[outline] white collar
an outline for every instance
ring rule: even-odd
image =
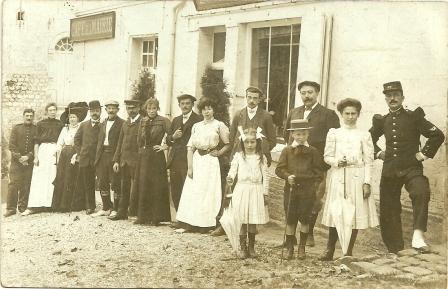
[[[130,118],[131,123],[133,123],[137,121],[140,116],[138,113],[134,118]]]
[[[317,106],[318,102],[316,102],[311,108],[310,110],[307,110],[307,107],[305,106],[304,105],[305,111],[311,111]]]
[[[186,114],[182,114],[182,116],[184,119],[188,119],[191,115],[193,111],[191,110],[190,112]]]
[[[298,143],[294,140],[291,145],[291,147],[293,147],[294,148],[299,146],[300,144]],[[306,142],[301,145],[303,145],[307,147],[309,147],[309,146],[308,142]]]
[[[250,113],[256,113],[258,108],[258,104],[255,108],[251,108],[247,106],[247,112]]]

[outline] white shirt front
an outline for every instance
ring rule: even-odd
[[[309,147],[309,146],[308,142],[305,142],[300,144],[294,140],[291,145],[291,147],[292,147],[294,148],[300,146],[298,145],[303,145],[307,147]]]
[[[135,123],[137,121],[140,116],[138,113],[134,118],[130,118],[130,120],[131,124]]]
[[[192,111],[189,112],[189,113],[181,115],[183,116],[183,124],[185,124],[188,120],[190,117],[192,113]]]
[[[307,119],[308,116],[312,110],[316,107],[318,103],[316,102],[309,110],[305,107],[304,115],[304,119]]]
[[[109,132],[111,128],[114,123],[115,120],[107,120],[106,123],[106,130],[105,139],[103,144],[105,145],[109,145],[108,136]]]
[[[254,107],[256,108],[251,108],[247,107],[247,110],[248,116],[250,120],[253,119],[253,118],[255,115],[257,111],[258,106]]]

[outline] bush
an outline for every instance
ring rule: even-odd
[[[228,126],[230,126],[230,118],[228,109],[230,102],[229,100],[230,96],[228,92],[226,91],[227,85],[222,75],[222,71],[212,69],[209,65],[206,69],[204,74],[201,79],[202,95],[211,99],[216,103],[216,111],[214,111],[214,118],[224,123]]]

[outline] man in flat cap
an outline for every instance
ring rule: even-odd
[[[72,158],[72,163],[79,161],[79,183],[83,189],[79,192],[84,192],[86,205],[85,206],[87,215],[93,214],[96,207],[95,198],[95,166],[94,166],[97,147],[98,139],[101,110],[101,106],[99,101],[95,100],[90,102],[89,103],[89,109],[90,119],[81,123],[79,128],[74,137],[74,146],[76,153]]]
[[[297,88],[302,100],[303,105],[293,109],[289,113],[285,124],[284,137],[285,141],[289,144],[292,142],[289,129],[291,124],[291,119],[307,119],[312,129],[310,130],[308,142],[312,146],[318,149],[323,157],[327,133],[330,128],[339,128],[340,124],[339,119],[335,111],[327,108],[318,103],[317,99],[320,91],[320,86],[318,83],[311,81],[304,81],[299,83]],[[330,167],[323,163],[325,171],[324,177],[320,184],[316,194],[316,200],[309,224],[309,235],[307,241],[307,245],[314,246],[314,236],[313,231],[321,206],[321,200],[325,193],[325,188],[326,172]]]
[[[11,132],[9,143],[9,149],[11,152],[11,162],[9,174],[9,179],[6,211],[3,217],[8,217],[16,214],[18,209],[21,213],[25,211],[27,207],[33,169],[34,147],[37,135],[37,127],[33,122],[35,114],[34,110],[30,109],[25,109],[23,112],[23,123],[14,126]]]
[[[134,180],[134,174],[138,159],[138,149],[137,138],[141,117],[139,113],[141,106],[140,100],[125,100],[126,110],[128,115],[128,119],[122,125],[117,145],[113,159],[113,169],[116,173],[120,172],[121,180],[121,193],[118,205],[118,210],[116,215],[111,215],[108,219],[115,220],[123,220],[128,218],[128,215],[136,215],[138,197],[134,194],[137,192],[132,191]]]
[[[114,216],[117,215],[120,192],[120,177],[118,173],[113,170],[113,158],[117,145],[120,133],[124,120],[117,116],[119,109],[119,103],[113,100],[105,102],[105,109],[108,115],[108,116],[100,125],[95,161],[95,166],[103,208],[91,216],[105,216],[110,215]],[[114,203],[111,202],[111,188],[114,192]]]
[[[180,200],[184,182],[187,175],[187,144],[190,138],[192,126],[196,123],[201,121],[202,117],[195,113],[192,109],[196,99],[194,96],[187,94],[183,94],[177,97],[178,101],[178,104],[182,114],[174,118],[171,124],[171,130],[172,134],[167,135],[166,141],[167,145],[171,147],[167,165],[170,170],[170,177],[171,195],[176,211],[177,211]]]
[[[377,114],[373,116],[372,125],[370,131],[375,148],[375,158],[383,160],[383,166],[380,184],[380,223],[382,238],[389,252],[396,253],[404,248],[401,219],[401,204],[400,200],[401,190],[404,185],[412,201],[414,229],[412,241],[412,247],[422,252],[430,251],[423,235],[427,228],[428,206],[430,195],[430,189],[428,178],[423,175],[423,161],[429,158],[433,158],[444,139],[444,135],[439,129],[426,119],[423,109],[419,107],[413,111],[403,108],[404,95],[400,81],[395,81],[383,84],[386,103],[390,111],[384,115]],[[383,151],[377,144],[378,139],[384,134],[387,147]],[[420,139],[421,135],[427,138],[425,145],[420,149]]]
[[[244,131],[245,129],[252,128],[257,130],[264,136],[262,139],[262,152],[266,157],[268,166],[270,166],[272,159],[270,151],[276,146],[276,135],[272,115],[260,106],[264,93],[258,88],[250,85],[246,90],[246,107],[240,110],[234,115],[231,125],[229,138],[232,145],[231,159],[235,153],[240,150],[240,131]],[[220,225],[210,234],[213,236],[219,236],[225,233]],[[218,218],[220,218],[223,209],[222,206]],[[223,187],[223,193],[226,191]],[[224,202],[220,205],[223,206]]]

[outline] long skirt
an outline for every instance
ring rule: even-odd
[[[139,196],[137,217],[141,222],[148,223],[152,222],[155,223],[167,221],[171,221],[169,197],[169,191],[166,164],[164,152],[155,152],[152,147],[148,147],[139,150],[139,157],[135,174],[136,178],[135,182],[136,186],[135,190],[138,190],[138,198]]]
[[[347,167],[344,178],[344,168],[332,168],[328,171],[327,178],[327,195],[322,216],[322,224],[331,227],[335,227],[335,221],[331,212],[331,206],[334,202],[338,202],[342,198],[344,198],[344,190],[346,195],[346,196],[355,207],[355,212],[352,223],[352,229],[365,229],[369,227],[376,227],[379,223],[375,203],[372,194],[366,199],[363,198],[363,191],[362,187],[364,182],[364,167],[360,167]]]
[[[79,189],[80,188],[77,184],[77,180],[79,168],[77,161],[73,166],[70,161],[75,152],[74,146],[65,146],[62,150],[58,161],[56,177],[54,183],[54,189],[52,205],[52,209],[56,211],[80,211],[85,208],[84,195]]]
[[[213,157],[208,154],[202,156],[196,151],[193,156],[193,178],[187,177],[185,181],[176,217],[177,221],[183,222],[193,226],[202,227],[211,227],[216,226],[216,217],[220,210],[222,194],[221,185],[221,179],[219,161],[217,157]]]
[[[53,184],[56,174],[56,143],[42,143],[39,147],[38,154],[39,164],[38,166],[34,165],[32,177],[31,182],[30,193],[28,203],[28,208],[51,207],[52,203],[53,194],[54,188]]]

